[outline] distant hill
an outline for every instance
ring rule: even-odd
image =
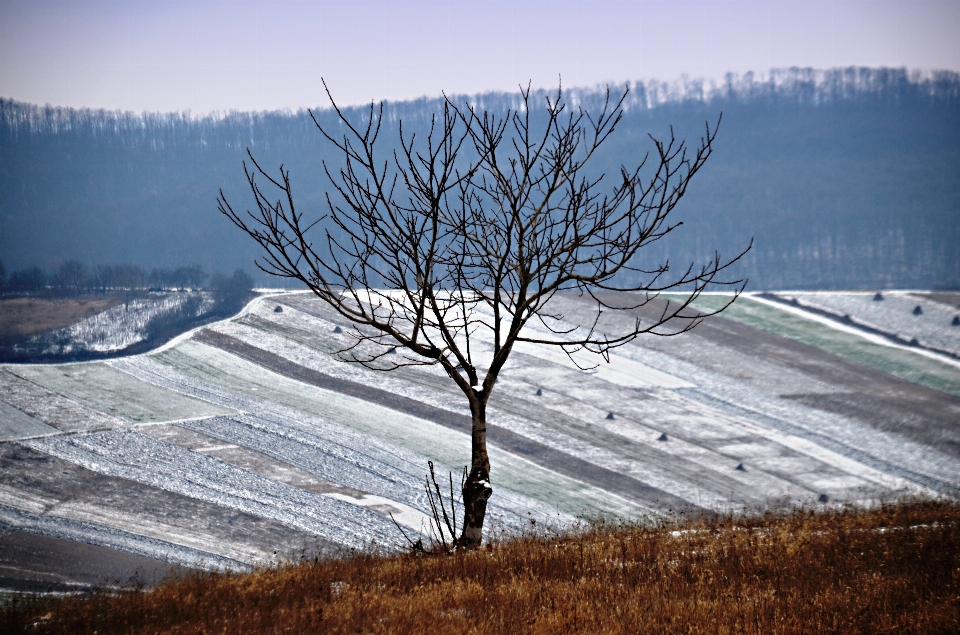
[[[672,124],[678,136],[697,142],[706,121],[724,117],[714,154],[677,212],[686,224],[649,257],[668,257],[679,266],[712,255],[714,247],[730,255],[755,238],[755,247],[736,272],[750,278],[752,289],[813,288],[960,288],[960,76],[956,73],[911,74],[904,70],[851,68],[826,71],[795,69],[771,73],[768,77],[730,76],[725,85],[640,83],[632,87],[623,124],[600,160],[606,170],[634,161],[650,148],[648,133],[664,136]],[[337,161],[305,112],[232,113],[195,119],[179,114],[143,114],[44,107],[0,99],[0,254],[7,271],[35,265],[50,267],[70,258],[93,264],[130,262],[149,267],[199,263],[209,270],[249,269],[257,254],[251,241],[217,213],[215,200],[220,187],[239,205],[249,201],[241,165],[247,146],[266,167],[289,166],[301,209],[320,211],[325,182],[319,161]],[[385,140],[393,143],[400,118],[407,129],[424,131],[441,100],[425,99],[387,104]],[[464,98],[485,108],[502,111],[516,103],[516,94],[489,93]],[[565,93],[572,102],[594,107],[602,97],[600,89],[576,89]],[[332,111],[314,111],[323,122],[336,126]],[[364,108],[349,108],[348,117],[361,119]]]

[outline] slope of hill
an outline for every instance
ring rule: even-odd
[[[349,342],[334,315],[309,294],[290,293],[254,300],[240,316],[207,327],[150,354],[101,362],[54,366],[8,365],[0,368],[0,505],[1,545],[17,545],[0,562],[0,576],[10,585],[80,583],[90,579],[92,558],[106,578],[127,579],[134,555],[144,576],[153,567],[245,569],[271,560],[377,545],[390,551],[406,544],[390,516],[409,532],[426,529],[424,482],[427,460],[456,473],[469,456],[469,417],[463,400],[441,374],[422,366],[383,374],[336,361],[331,354]],[[960,496],[960,363],[891,345],[863,351],[862,336],[810,320],[745,297],[727,319],[714,318],[682,336],[644,339],[618,350],[609,363],[583,372],[564,357],[535,347],[518,349],[502,375],[488,414],[494,494],[489,514],[491,535],[516,535],[531,525],[562,529],[585,519],[614,518],[645,522],[681,513],[752,511],[782,505],[866,505],[899,496]],[[573,296],[561,298],[555,308],[574,323],[588,307]],[[884,362],[942,382],[938,390],[886,371]],[[599,327],[610,334],[635,318],[634,311],[608,313]],[[53,542],[74,558],[49,561]],[[84,557],[79,545],[101,550]]]

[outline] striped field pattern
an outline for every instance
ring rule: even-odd
[[[0,367],[0,527],[7,532],[92,545],[188,568],[241,569],[299,555],[375,547],[389,551],[404,547],[403,531],[428,531],[423,483],[428,460],[455,477],[469,458],[469,413],[465,399],[437,368],[412,366],[384,374],[336,360],[335,353],[350,343],[348,325],[308,293],[284,293],[257,298],[237,317],[205,327],[149,354],[90,364]],[[726,313],[681,336],[640,338],[591,370],[581,370],[559,350],[519,346],[501,376],[487,413],[494,494],[488,514],[490,537],[519,535],[532,524],[558,530],[596,519],[649,523],[668,516],[706,511],[749,512],[782,506],[867,506],[899,497],[960,496],[960,363],[871,341],[854,332],[745,296]],[[574,296],[559,298],[555,309],[569,325],[591,320],[591,305]],[[604,313],[597,328],[613,334],[646,314],[625,304],[625,309]],[[864,298],[809,294],[806,300],[856,311]],[[956,335],[949,324],[923,327],[922,338],[946,346]],[[950,305],[925,297],[929,316],[947,315]],[[882,310],[890,313],[917,298],[894,294]],[[721,300],[704,297],[701,308]]]

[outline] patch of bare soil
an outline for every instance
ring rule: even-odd
[[[122,585],[157,584],[169,576],[180,577],[189,572],[187,568],[115,549],[15,530],[0,535],[0,589],[31,593],[70,592],[87,591],[97,587],[108,588]]]
[[[66,327],[83,319],[104,311],[121,303],[124,299],[118,295],[98,296],[57,299],[53,300],[31,297],[12,298],[0,301],[0,336],[29,336]]]

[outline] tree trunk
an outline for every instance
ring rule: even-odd
[[[493,491],[490,482],[490,464],[487,451],[486,436],[485,405],[482,399],[471,400],[472,422],[472,441],[471,468],[462,490],[464,510],[464,524],[462,534],[458,541],[458,547],[468,551],[475,550],[480,546],[483,536],[483,527],[487,503]]]

